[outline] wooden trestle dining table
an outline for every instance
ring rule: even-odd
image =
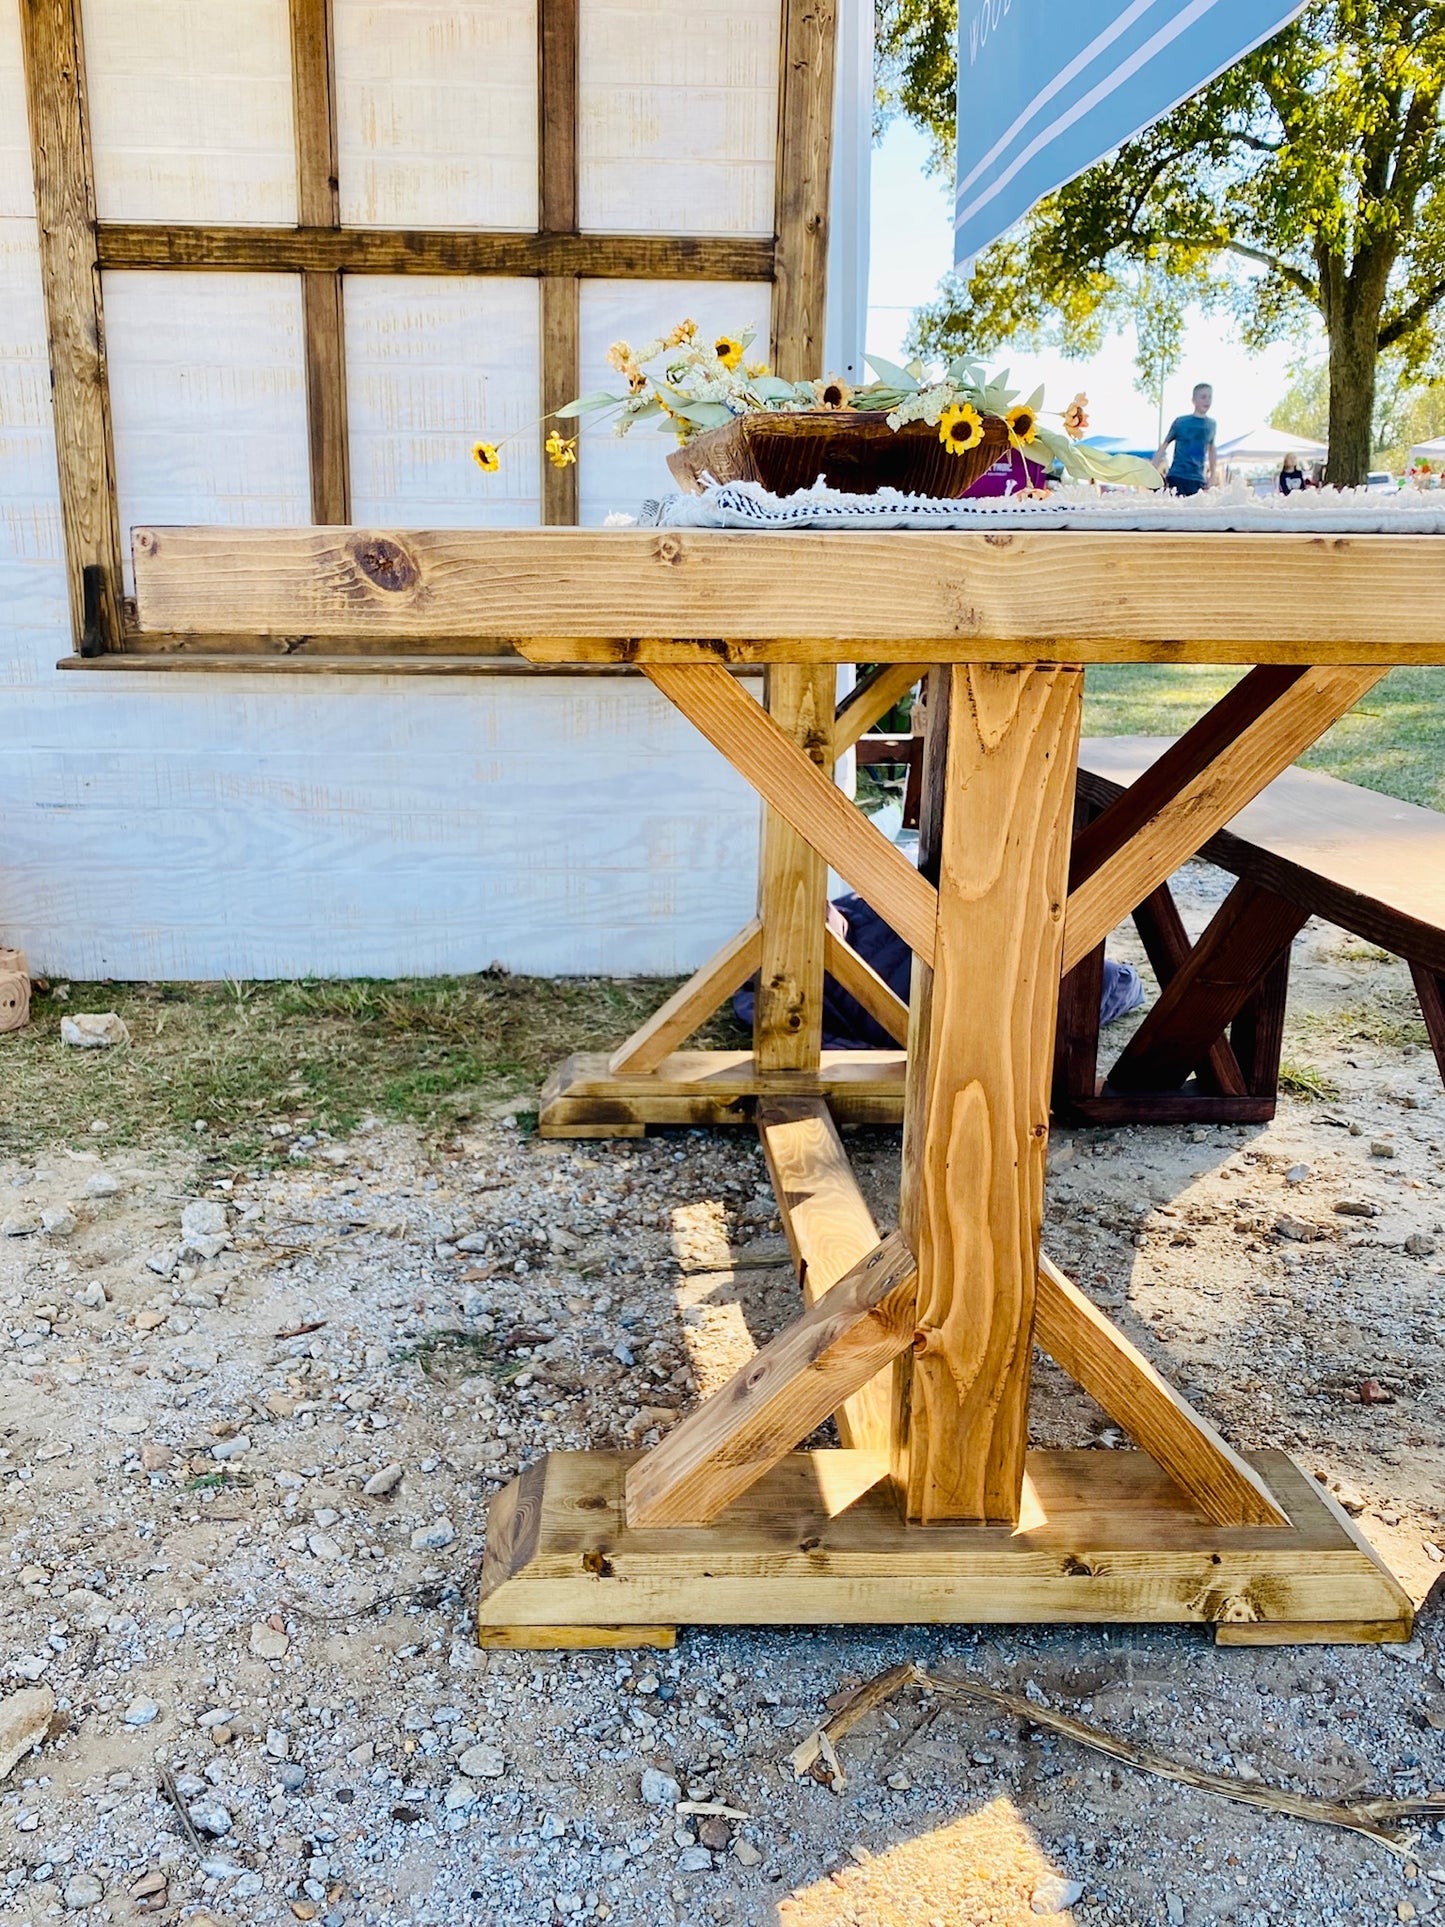
[[[758,791],[767,808],[758,915],[610,1058],[571,1058],[548,1083],[540,1126],[550,1136],[638,1134],[650,1123],[743,1123],[760,1129],[803,1290],[799,1314],[647,1452],[552,1452],[491,1499],[478,1609],[483,1643],[527,1646],[668,1643],[678,1623],[1200,1622],[1232,1644],[1406,1639],[1411,1601],[1342,1510],[1287,1454],[1235,1450],[1040,1248],[1056,1006],[1062,974],[1398,663],[1445,663],[1445,542],[1427,536],[1204,533],[218,530],[137,529],[134,542],[141,645],[172,663],[461,671],[507,642],[535,665],[633,664]],[[1129,662],[1236,665],[1248,673],[1070,847],[1085,666]],[[927,740],[917,867],[832,783],[831,759],[917,679],[927,677]],[[1029,1390],[1033,1346],[1051,1354],[1141,1449],[1030,1450]],[[823,924],[829,864],[896,928],[916,958],[907,1010]],[[852,1176],[837,1122],[902,1120],[903,1152],[897,1227],[881,1237]],[[856,994],[907,1050],[831,1054],[819,1050],[818,1007],[824,967]],[[696,1024],[754,974],[759,1016],[752,1053],[680,1051]],[[877,665],[835,714],[837,663]],[[797,1449],[831,1415],[841,1449]],[[762,670],[769,700],[761,704],[738,673]]]

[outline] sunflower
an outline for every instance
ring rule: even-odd
[[[500,459],[497,445],[486,441],[480,441],[472,446],[472,458],[483,472],[489,474],[497,472],[500,466]]]
[[[824,380],[814,381],[813,387],[818,407],[827,410],[841,410],[851,401],[853,391],[848,383],[838,376],[830,376]]]
[[[1081,438],[1089,425],[1089,418],[1086,412],[1088,401],[1087,395],[1081,392],[1075,396],[1062,416],[1062,426],[1070,439],[1077,440]]]
[[[982,418],[979,412],[972,404],[962,403],[946,409],[939,418],[939,439],[951,454],[959,455],[974,448],[982,441],[984,432]]]
[[[1006,411],[1005,418],[1010,442],[1017,448],[1021,449],[1034,440],[1037,432],[1037,415],[1035,410],[1025,405],[1018,405]]]
[[[714,341],[713,350],[715,356],[725,369],[730,371],[736,368],[742,360],[744,345],[742,341],[722,334]]]
[[[549,462],[559,470],[575,464],[577,460],[577,438],[565,439],[555,427],[549,434],[544,445],[544,451]]]

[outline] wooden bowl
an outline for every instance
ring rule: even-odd
[[[666,457],[670,470],[687,492],[702,493],[704,473],[721,483],[737,480],[754,481],[780,498],[811,487],[822,477],[830,487],[847,494],[870,495],[885,487],[941,500],[957,498],[1008,450],[1007,428],[1001,417],[984,416],[984,437],[974,449],[954,455],[940,441],[937,428],[919,421],[890,430],[884,412],[845,410],[789,413],[758,411],[739,416],[725,426],[701,432]]]

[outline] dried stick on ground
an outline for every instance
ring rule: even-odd
[[[1380,1799],[1339,1802],[1250,1783],[1230,1775],[1214,1773],[1137,1747],[1082,1721],[1038,1705],[1026,1697],[970,1681],[933,1674],[913,1662],[892,1669],[860,1687],[843,1707],[802,1742],[790,1758],[796,1776],[810,1775],[841,1793],[845,1781],[835,1744],[866,1715],[911,1684],[942,1697],[983,1702],[1070,1739],[1138,1771],[1211,1792],[1237,1802],[1360,1833],[1402,1857],[1410,1848],[1381,1829],[1410,1819],[1445,1820],[1445,1798]]]

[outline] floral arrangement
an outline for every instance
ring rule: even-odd
[[[878,357],[865,357],[877,379],[856,389],[837,376],[794,383],[772,374],[765,362],[747,358],[755,330],[705,339],[692,320],[683,320],[670,333],[635,349],[623,340],[611,345],[606,360],[627,385],[622,392],[596,391],[558,408],[555,418],[611,417],[615,435],[626,435],[635,425],[652,419],[681,443],[753,412],[881,412],[895,431],[914,421],[935,427],[946,450],[960,457],[984,440],[986,417],[1002,418],[1012,447],[1045,465],[1057,461],[1070,479],[1160,488],[1160,472],[1142,458],[1109,454],[1080,444],[1088,426],[1087,397],[1079,393],[1060,415],[1058,430],[1042,424],[1043,388],[1024,400],[1008,384],[1008,372],[990,377],[980,364],[958,357],[931,375],[915,360],[902,367]],[[556,467],[564,467],[576,461],[577,441],[551,431],[544,452]],[[496,472],[501,444],[478,442],[472,454],[485,473]]]

